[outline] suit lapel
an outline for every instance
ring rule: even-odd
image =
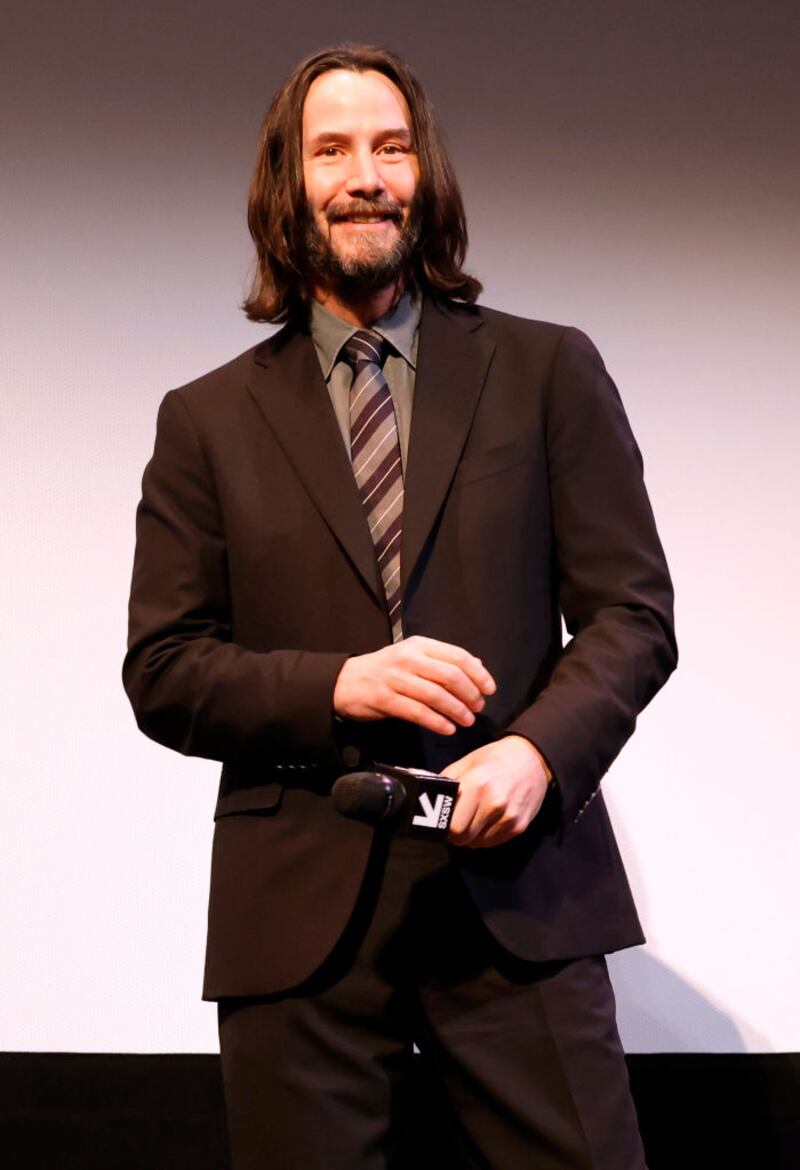
[[[284,329],[256,348],[252,379],[248,387],[276,438],[316,506],[364,582],[383,605],[384,596],[369,530],[352,471],[311,338],[306,332]]]
[[[480,312],[464,310],[447,311],[426,298],[421,316],[411,429],[405,486],[401,556],[403,587],[405,593],[426,541],[444,501],[465,444],[494,350],[494,344],[482,333]]]
[[[401,562],[404,593],[441,508],[461,456],[494,350],[494,344],[483,336],[480,312],[464,310],[448,311],[425,299],[421,318],[410,438],[405,484]],[[286,328],[257,347],[249,390],[309,495],[367,587],[383,606],[385,600],[368,525],[312,340],[306,332]]]

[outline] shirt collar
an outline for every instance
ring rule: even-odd
[[[416,336],[421,310],[421,298],[415,290],[409,290],[401,298],[397,305],[370,327],[386,339],[414,370],[416,365]],[[324,377],[327,381],[345,343],[359,329],[329,311],[316,300],[311,301],[310,331],[318,354]]]

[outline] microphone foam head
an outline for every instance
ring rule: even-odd
[[[398,807],[398,784],[387,777],[374,772],[354,772],[339,777],[333,785],[332,793],[336,810],[344,816],[373,823],[377,823],[386,816],[395,813]]]

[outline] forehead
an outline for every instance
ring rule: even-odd
[[[370,129],[411,127],[411,119],[407,104],[401,92],[391,79],[379,72],[370,70],[362,72],[342,69],[331,69],[314,79],[308,90],[303,107],[303,136],[307,138],[321,131],[359,128]]]

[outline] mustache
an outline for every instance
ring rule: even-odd
[[[356,216],[377,215],[390,219],[397,223],[402,222],[403,208],[399,203],[389,200],[369,200],[359,199],[328,208],[325,217],[329,224],[340,222]]]

